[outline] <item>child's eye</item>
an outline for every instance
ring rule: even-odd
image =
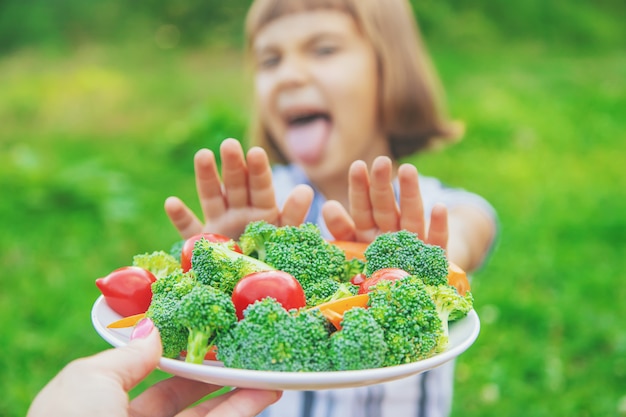
[[[321,56],[325,56],[334,54],[337,50],[338,49],[336,46],[330,45],[319,45],[314,48],[314,51],[316,55]]]
[[[270,54],[259,57],[257,60],[257,64],[260,68],[269,69],[274,67],[277,66],[280,61],[280,56],[277,54]]]

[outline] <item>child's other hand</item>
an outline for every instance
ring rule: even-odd
[[[350,214],[336,201],[328,201],[322,210],[328,228],[336,240],[348,240],[370,242],[381,233],[405,229],[417,233],[425,242],[446,248],[448,239],[448,214],[445,206],[437,205],[433,208],[430,219],[425,219],[423,204],[420,192],[417,169],[409,164],[403,164],[398,169],[399,190],[400,196],[397,204],[392,184],[393,178],[393,166],[390,158],[381,156],[375,159],[369,173],[366,164],[362,161],[355,161],[351,166],[349,175],[350,187],[349,191],[350,207]]]
[[[202,149],[197,152],[194,159],[197,191],[204,219],[204,223],[177,197],[169,197],[165,202],[165,210],[172,223],[184,238],[203,232],[213,232],[236,238],[242,233],[246,225],[251,221],[264,220],[277,225],[297,225],[303,222],[313,198],[313,191],[309,186],[302,185],[295,188],[285,203],[283,212],[277,207],[275,197],[270,164],[266,152],[260,148],[252,147],[245,156],[239,141],[227,138],[220,146],[220,153],[222,164],[221,179],[213,152],[207,149]]]

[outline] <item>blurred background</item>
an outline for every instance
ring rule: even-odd
[[[466,139],[442,152],[411,158],[422,172],[483,195],[499,210],[500,238],[489,262],[474,276],[473,289],[482,326],[478,340],[457,362],[454,416],[626,416],[626,174],[626,28],[626,3],[619,0],[529,0],[522,2],[427,0],[413,2],[423,33],[444,84],[452,116],[467,123]],[[1,0],[0,5],[0,388],[0,416],[24,416],[32,397],[69,361],[110,347],[93,331],[89,310],[99,294],[93,280],[131,262],[133,254],[168,248],[179,238],[163,212],[163,200],[177,194],[197,209],[192,162],[193,153],[200,147],[216,148],[226,136],[245,140],[251,86],[243,57],[243,20],[249,1],[179,0],[167,1]],[[147,382],[166,377],[157,370]]]

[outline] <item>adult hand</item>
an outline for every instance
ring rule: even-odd
[[[27,417],[52,416],[76,417],[91,416],[105,416],[109,417],[128,416],[163,416],[252,417],[277,400],[281,392],[244,389],[238,389],[206,401],[187,409],[192,404],[221,387],[176,377],[164,380],[148,388],[133,400],[129,401],[128,392],[157,367],[162,351],[162,347],[158,331],[149,319],[144,319],[136,328],[133,334],[133,340],[126,346],[105,351],[93,356],[73,361],[51,380],[37,396],[31,405]]]
[[[417,233],[420,238],[427,243],[437,245],[445,249],[448,241],[448,213],[446,207],[440,204],[434,206],[429,220],[425,216],[419,185],[417,168],[409,164],[404,164],[399,167],[397,172],[399,184],[399,198],[397,202],[392,184],[393,178],[393,163],[388,157],[381,156],[375,159],[369,173],[366,164],[362,161],[355,161],[351,166],[349,173],[349,187],[350,213],[336,201],[328,201],[323,208],[323,214],[328,228],[336,240],[371,242],[378,234],[404,229]]]
[[[301,224],[305,218],[313,198],[313,190],[304,184],[296,187],[286,201],[282,210],[277,207],[272,179],[271,167],[266,152],[258,147],[251,148],[245,155],[239,141],[227,138],[220,146],[221,168],[221,179],[213,152],[207,149],[202,149],[197,152],[194,159],[196,178],[196,186],[204,221],[200,220],[181,200],[175,197],[169,197],[165,202],[165,210],[172,223],[184,238],[203,232],[213,232],[236,238],[241,234],[250,221],[263,220],[279,226]]]

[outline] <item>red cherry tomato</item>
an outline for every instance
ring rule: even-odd
[[[384,268],[374,272],[370,277],[361,283],[359,289],[358,294],[364,294],[370,292],[372,288],[379,282],[383,280],[391,280],[391,281],[403,278],[410,275],[409,273],[401,269],[397,268]]]
[[[360,273],[353,276],[350,281],[352,285],[360,286],[367,278],[365,274],[361,273]]]
[[[105,277],[96,279],[95,283],[103,295],[107,304],[116,312],[124,317],[133,315],[143,313],[147,310],[151,302],[152,294],[151,285],[157,278],[149,271],[140,267],[130,266],[116,269]]]
[[[306,303],[305,295],[301,285],[293,276],[286,272],[280,271],[264,271],[250,274],[242,278],[235,286],[232,295],[232,300],[235,307],[236,313],[239,319],[243,319],[243,311],[251,304],[258,300],[261,300],[267,297],[275,298],[286,310],[304,307]]]
[[[231,241],[232,239],[226,236],[214,233],[201,233],[193,236],[187,239],[184,244],[181,253],[181,266],[183,271],[186,272],[191,268],[191,262],[194,246],[197,241],[203,238],[211,242],[221,242],[226,243]],[[240,253],[242,252],[239,246],[235,242],[233,249],[234,250]]]

